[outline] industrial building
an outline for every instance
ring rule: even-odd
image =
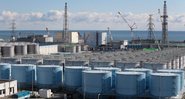
[[[0,80],[0,98],[1,98],[12,95],[17,93],[17,81],[15,80]]]

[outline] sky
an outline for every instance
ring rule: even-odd
[[[147,21],[149,14],[153,14],[153,22],[155,25],[155,30],[161,30],[160,14],[159,16],[158,12],[160,8],[162,12],[163,4],[164,0],[0,0],[0,30],[10,30],[12,20],[16,20],[16,26],[17,30],[44,30],[47,26],[51,30],[63,30],[63,21],[64,5],[66,1],[68,4],[68,12],[69,30],[106,30],[108,26],[113,30],[129,30],[129,27],[127,25],[117,13],[119,10],[124,17],[128,20],[129,24],[133,24],[135,22],[137,26],[137,30],[147,30],[148,26],[147,27],[148,22]],[[168,12],[169,30],[181,31],[185,31],[185,10],[184,3],[185,5],[185,0],[167,0]]]

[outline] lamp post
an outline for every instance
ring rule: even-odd
[[[100,99],[101,94],[99,92],[98,97],[98,99]]]

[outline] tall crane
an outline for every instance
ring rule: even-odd
[[[132,40],[134,40],[134,35],[133,30],[137,28],[135,21],[131,26],[122,14],[120,13],[122,12],[118,12],[118,13],[124,21],[128,26],[130,29]]]

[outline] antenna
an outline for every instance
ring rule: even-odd
[[[112,34],[109,27],[107,27],[109,35],[110,46],[112,47],[112,45],[113,39]]]
[[[49,27],[46,27],[46,31],[48,36],[50,35],[48,28]]]
[[[122,12],[118,12],[118,13],[124,21],[128,26],[129,27],[131,32],[132,40],[134,40],[134,35],[133,30],[137,28],[135,21],[131,26],[122,14],[120,13]]]
[[[16,30],[16,25],[15,20],[12,20],[11,26],[12,25],[11,27],[12,31],[11,37],[11,41],[15,41],[16,37],[15,28]]]

